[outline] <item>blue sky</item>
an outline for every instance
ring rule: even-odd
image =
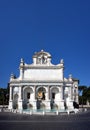
[[[32,63],[32,55],[36,52],[41,50],[42,49],[46,51],[51,53],[52,57],[52,63],[54,64],[58,64],[63,57],[65,65],[65,69],[64,73],[66,78],[70,74],[74,75],[72,76],[80,80],[80,85],[85,85],[90,86],[90,31],[90,0],[35,0],[3,0],[1,1],[0,2],[0,86],[2,87],[6,87],[8,82],[9,82],[9,78],[12,72],[18,77],[19,75],[19,70],[20,58],[24,58],[25,62],[28,63]]]

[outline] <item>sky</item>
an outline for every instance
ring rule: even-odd
[[[24,58],[25,63],[30,64],[32,63],[32,57],[34,53],[39,51],[43,49],[44,51],[49,52],[52,56],[52,63],[54,64],[58,64],[62,58],[63,60],[64,58],[64,64],[65,68],[64,71],[64,75],[67,79],[69,74],[72,74],[73,77],[78,79],[80,80],[80,84],[78,85],[83,85],[90,86],[90,0],[1,0],[0,3],[0,87],[7,87],[7,84],[9,81],[11,73],[14,73],[18,78],[19,74],[19,72],[20,58]]]

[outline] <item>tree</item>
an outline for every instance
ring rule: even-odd
[[[79,89],[79,104],[82,104],[82,108],[84,104],[85,106],[88,100],[90,103],[90,87],[84,86],[79,86],[78,91]]]
[[[84,89],[82,96],[85,98],[85,105],[88,100],[90,103],[90,87],[86,87],[88,88]]]
[[[9,98],[9,94],[8,87],[6,88],[0,88],[0,105],[8,105]]]
[[[85,99],[83,95],[83,91],[88,87],[85,86],[80,86],[78,87],[79,93],[79,104],[81,105],[82,103],[82,108],[84,103],[85,105]]]
[[[78,88],[79,92],[79,96],[82,95],[84,89],[88,87],[86,86],[79,86]]]

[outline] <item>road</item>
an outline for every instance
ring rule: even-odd
[[[15,113],[5,112],[0,112],[0,130],[90,130],[90,111],[86,111],[88,112],[77,113],[79,114],[74,114],[66,115],[68,114],[62,115],[43,115],[45,116],[41,115],[28,115]]]

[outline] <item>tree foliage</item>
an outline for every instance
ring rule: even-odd
[[[8,87],[6,88],[0,88],[0,105],[8,105],[9,97],[9,88]]]
[[[83,104],[86,105],[87,101],[90,102],[90,85],[89,87],[85,86],[79,86],[78,91],[79,89],[79,104]]]

